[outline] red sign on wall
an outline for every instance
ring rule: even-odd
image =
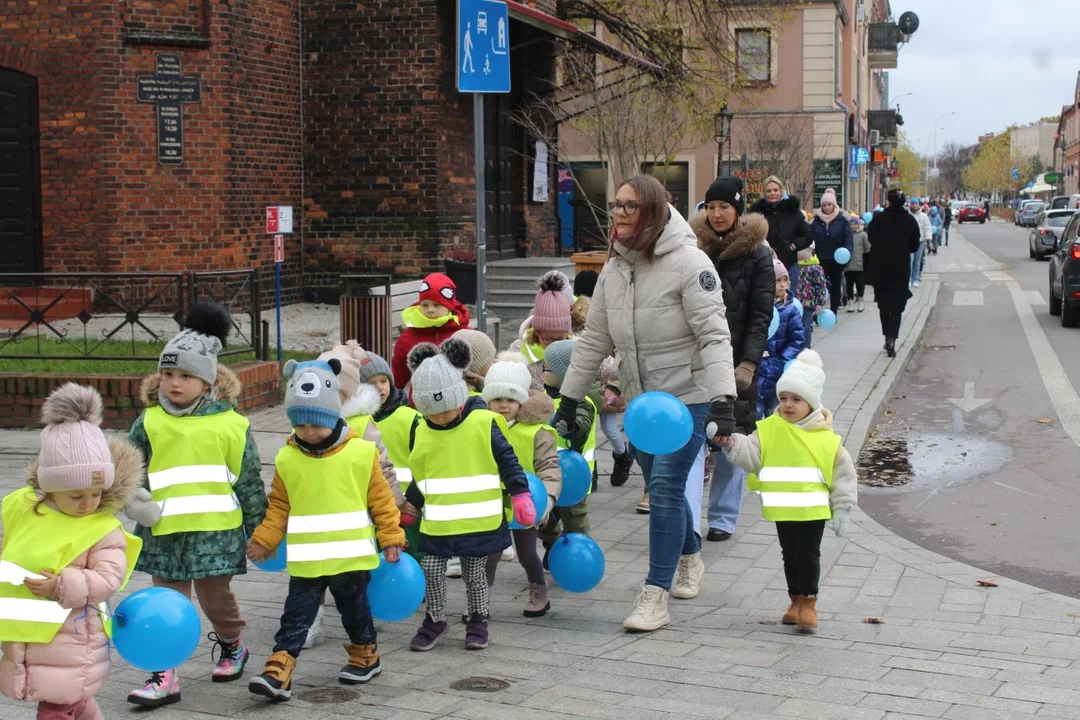
[[[274,236],[274,243],[275,263],[284,263],[284,235],[279,234]]]
[[[271,206],[266,208],[266,234],[275,234],[279,232],[279,210],[277,206]]]

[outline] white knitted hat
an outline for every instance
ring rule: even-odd
[[[520,353],[507,351],[499,354],[497,360],[490,368],[485,378],[482,396],[485,402],[489,403],[496,398],[507,398],[515,400],[520,403],[524,403],[528,400],[531,381],[531,375],[525,359]]]
[[[823,388],[826,378],[821,357],[817,352],[808,349],[800,352],[783,373],[776,385],[777,398],[783,392],[789,392],[799,396],[804,400],[815,410],[821,407]]]

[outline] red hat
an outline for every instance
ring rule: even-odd
[[[419,296],[420,301],[426,300],[438,303],[453,312],[459,309],[460,305],[457,299],[457,291],[455,283],[447,275],[440,273],[431,273],[422,280]]]

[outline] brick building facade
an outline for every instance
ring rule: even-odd
[[[272,267],[274,249],[263,232],[265,205],[294,205],[296,232],[289,240],[284,271],[294,298],[308,277],[357,270],[415,276],[438,268],[443,257],[467,252],[474,244],[474,192],[471,99],[455,90],[454,0],[385,0],[360,6],[327,0],[264,0],[238,3],[221,0],[156,0],[151,4],[96,0],[43,0],[7,6],[0,32],[0,184],[0,272],[182,271]],[[537,22],[522,22],[522,5],[511,2],[510,38],[514,75],[511,95],[486,97],[488,245],[495,256],[552,253],[556,231],[554,201],[532,203],[532,142],[507,116],[532,92],[543,92],[554,77],[555,42]],[[184,83],[199,82],[198,98],[180,103],[183,164],[160,164],[158,141],[159,106],[138,99],[143,77],[161,73],[161,56],[176,56]],[[555,0],[536,0],[526,11],[553,14]]]

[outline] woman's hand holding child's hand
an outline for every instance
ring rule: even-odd
[[[51,599],[55,598],[59,575],[46,570],[41,570],[40,574],[46,577],[42,579],[25,578],[24,582],[25,586],[36,596]]]
[[[254,562],[264,562],[269,558],[271,551],[268,549],[255,542],[250,542],[247,549],[247,557]]]

